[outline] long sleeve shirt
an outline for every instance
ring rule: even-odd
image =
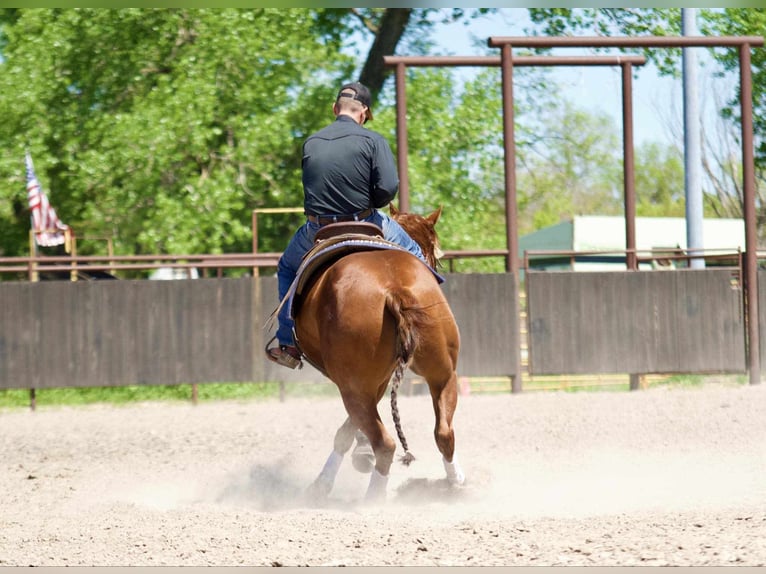
[[[380,208],[390,203],[397,193],[399,181],[394,157],[386,139],[380,134],[363,127],[347,116],[341,115],[331,124],[312,135],[304,142],[302,160],[305,213],[315,215],[340,215],[357,213],[371,207]]]

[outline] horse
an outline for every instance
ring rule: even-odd
[[[462,485],[466,478],[456,458],[453,421],[458,395],[457,364],[460,341],[458,326],[439,284],[442,279],[435,271],[441,252],[435,226],[442,212],[441,207],[426,217],[402,212],[391,206],[391,215],[420,246],[429,266],[404,249],[380,249],[352,252],[331,263],[315,275],[294,307],[296,341],[306,360],[329,378],[339,389],[347,417],[335,434],[333,449],[320,473],[307,491],[313,497],[326,497],[331,491],[344,456],[352,446],[357,429],[367,437],[374,453],[374,464],[365,497],[366,502],[385,501],[387,484],[396,446],[380,417],[377,406],[391,381],[391,407],[397,433],[404,451],[401,461],[407,466],[413,459],[401,428],[397,404],[397,391],[407,367],[428,383],[435,415],[434,438],[442,459],[449,485]]]

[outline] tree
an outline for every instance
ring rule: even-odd
[[[355,62],[340,53],[338,42],[317,34],[315,13],[304,10],[66,9],[62,10],[22,10],[14,24],[4,26],[6,45],[0,78],[0,112],[5,120],[0,129],[4,152],[0,161],[3,184],[0,196],[11,199],[24,193],[23,160],[25,147],[31,149],[39,177],[64,220],[81,233],[115,237],[117,253],[242,251],[250,245],[250,213],[254,207],[300,204],[300,141],[326,120],[326,109],[338,83],[349,76]],[[29,219],[20,219],[6,200],[0,211],[0,227],[15,229],[16,240],[2,245],[7,253],[23,253]],[[294,222],[266,222],[273,244],[283,243]]]
[[[720,81],[714,88],[717,106],[722,121],[717,127],[717,133],[708,133],[703,155],[703,166],[707,176],[706,213],[739,218],[744,212],[743,195],[741,187],[741,127],[739,82],[723,81],[739,72],[739,51],[735,48],[716,48],[709,51],[721,67],[717,75]],[[551,33],[588,30],[604,34],[620,33],[631,35],[651,34],[656,35],[680,34],[680,9],[529,9],[533,21],[544,26],[544,32]],[[763,136],[766,131],[766,49],[753,47],[751,55],[754,141],[755,149],[756,207],[759,235],[766,236],[766,204],[763,197],[766,166],[766,140]],[[763,36],[766,31],[766,10],[753,8],[699,9],[700,28],[703,34],[727,36]],[[679,50],[648,49],[644,53],[656,63],[662,73],[678,75],[680,65]],[[722,100],[720,90],[725,87],[731,90]]]
[[[427,30],[440,18],[468,18],[468,11],[424,9],[119,9],[10,9],[0,12],[1,35],[0,113],[6,120],[0,128],[4,152],[0,159],[0,170],[5,184],[0,187],[0,235],[4,254],[22,254],[26,250],[28,223],[24,202],[23,150],[31,150],[39,177],[62,218],[82,234],[114,237],[117,253],[245,251],[250,248],[250,212],[258,206],[301,205],[300,146],[307,135],[330,121],[329,105],[339,84],[354,77],[360,62],[341,49],[356,31],[376,36],[361,73],[377,95],[385,77],[382,56],[393,52],[401,40],[412,46],[424,46]],[[262,250],[280,250],[301,217],[281,217],[262,220]]]
[[[429,8],[354,8],[330,10],[326,11],[321,19],[324,32],[335,36],[348,38],[353,31],[364,37],[372,37],[372,41],[360,73],[359,80],[369,88],[375,101],[391,71],[386,69],[383,57],[395,54],[400,46],[404,43],[404,50],[411,54],[426,54],[430,46],[428,38],[435,24],[460,21],[469,21],[480,16],[493,13],[497,9],[487,8],[466,9],[462,8],[441,9]]]
[[[440,221],[440,232],[445,249],[502,249],[506,246],[505,221],[504,156],[502,142],[502,115],[500,71],[487,67],[456,92],[449,90],[454,84],[450,69],[408,69],[408,116],[415,119],[408,124],[409,171],[413,210],[425,211],[438,205],[445,205],[444,217]],[[518,233],[522,235],[579,214],[621,214],[623,210],[623,164],[619,130],[608,115],[589,112],[560,97],[560,91],[546,79],[546,74],[531,68],[519,68],[517,80],[515,119],[516,129]],[[636,184],[638,209],[640,215],[675,215],[684,213],[683,172],[677,149],[650,144],[636,148]],[[500,258],[477,260],[461,260],[456,267],[462,271],[503,271],[504,265]],[[393,110],[387,109],[381,119],[386,123]]]
[[[684,169],[683,158],[677,148],[650,142],[638,147],[635,157],[636,212],[638,216],[651,217],[685,217]]]
[[[766,32],[766,10],[751,8],[728,8],[721,11],[704,12],[706,23],[703,30],[709,34],[751,36],[763,36]],[[763,136],[766,131],[766,55],[764,48],[751,49],[753,120],[758,167],[762,169],[766,166],[766,140]],[[714,56],[727,72],[737,73],[739,69],[739,55],[737,49],[715,50]],[[739,110],[740,110],[738,89],[731,97],[727,105],[721,110],[724,118],[735,118],[738,125],[740,123]]]
[[[620,34],[637,36],[644,35],[679,35],[681,31],[681,9],[567,9],[543,9],[533,8],[529,10],[532,21],[541,26],[544,34],[561,34],[571,31],[588,31],[604,35]],[[763,36],[766,31],[766,8],[726,8],[722,9],[701,9],[699,14],[701,33],[708,35],[735,36]],[[762,49],[751,49],[751,58],[753,77],[754,130],[758,135],[766,131],[766,51]],[[680,75],[680,51],[676,49],[645,49],[644,54],[659,67],[662,74]],[[739,55],[737,49],[711,48],[710,52],[721,65],[724,71],[737,73],[739,69]],[[721,110],[725,117],[738,119],[739,93],[735,91],[726,107]],[[757,144],[758,164],[766,162],[766,141],[759,137]]]
[[[618,134],[611,118],[605,115],[595,115],[576,108],[569,102],[565,101],[559,106],[548,111],[542,118],[538,132],[542,135],[529,150],[520,153],[522,172],[519,178],[519,212],[524,216],[520,224],[520,232],[527,232],[556,223],[577,214],[613,214],[620,210],[622,193],[620,145]]]
[[[502,94],[499,68],[484,68],[463,85],[455,90],[454,70],[447,68],[414,68],[407,71],[408,101],[408,116],[415,119],[408,124],[409,174],[413,211],[426,212],[440,204],[446,208],[438,226],[444,249],[503,249],[505,245],[505,226],[502,127]],[[520,91],[516,104],[521,117],[528,110],[548,100],[548,92],[543,90],[539,73],[527,69],[518,73],[517,78],[527,89]],[[462,271],[502,271],[504,267],[502,259],[460,260],[456,267]],[[519,141],[532,139],[521,121],[518,134]],[[394,109],[384,111],[383,121],[393,120]]]
[[[183,253],[249,251],[251,242],[250,219],[254,207],[301,206],[300,149],[306,136],[331,120],[330,105],[340,82],[356,79],[362,61],[348,52],[349,43],[365,35],[378,37],[363,59],[362,76],[388,104],[394,100],[382,61],[385,52],[427,53],[431,48],[428,31],[441,19],[467,21],[490,10],[383,9],[44,9],[18,9],[0,11],[0,43],[4,58],[0,64],[0,139],[4,144],[0,164],[0,246],[5,254],[24,254],[27,244],[28,218],[24,197],[23,150],[32,151],[38,176],[62,219],[82,234],[112,237],[117,253]],[[499,70],[487,68],[459,91],[448,70],[408,70],[410,125],[410,175],[416,208],[432,209],[436,203],[444,203],[450,216],[441,222],[448,247],[502,248],[504,244],[502,123]],[[537,110],[556,111],[543,73],[517,70],[514,81],[525,88],[516,92],[518,158],[546,168],[534,174],[555,181],[582,180],[573,208],[595,210],[612,203],[614,173],[554,175],[554,165],[589,165],[598,155],[578,160],[577,152],[598,148],[598,137],[580,148],[547,156],[549,165],[532,156],[534,145],[549,135],[534,118]],[[279,251],[303,217],[299,214],[260,219],[261,250]],[[395,142],[393,106],[376,107],[375,129]],[[543,206],[548,214],[565,211],[564,187]],[[547,217],[526,212],[524,221],[543,221]],[[590,123],[591,119],[580,116],[566,121]],[[540,200],[526,197],[530,208]]]

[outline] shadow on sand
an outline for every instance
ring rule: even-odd
[[[419,506],[435,503],[445,503],[464,502],[472,499],[472,493],[468,483],[458,486],[451,485],[446,478],[439,479],[411,478],[402,483],[395,491],[395,497],[389,497],[393,502]]]

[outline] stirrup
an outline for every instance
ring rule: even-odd
[[[301,369],[303,366],[301,359],[301,354],[297,347],[286,345],[280,345],[270,348],[266,348],[265,352],[268,359],[282,366],[293,369],[297,368]]]

